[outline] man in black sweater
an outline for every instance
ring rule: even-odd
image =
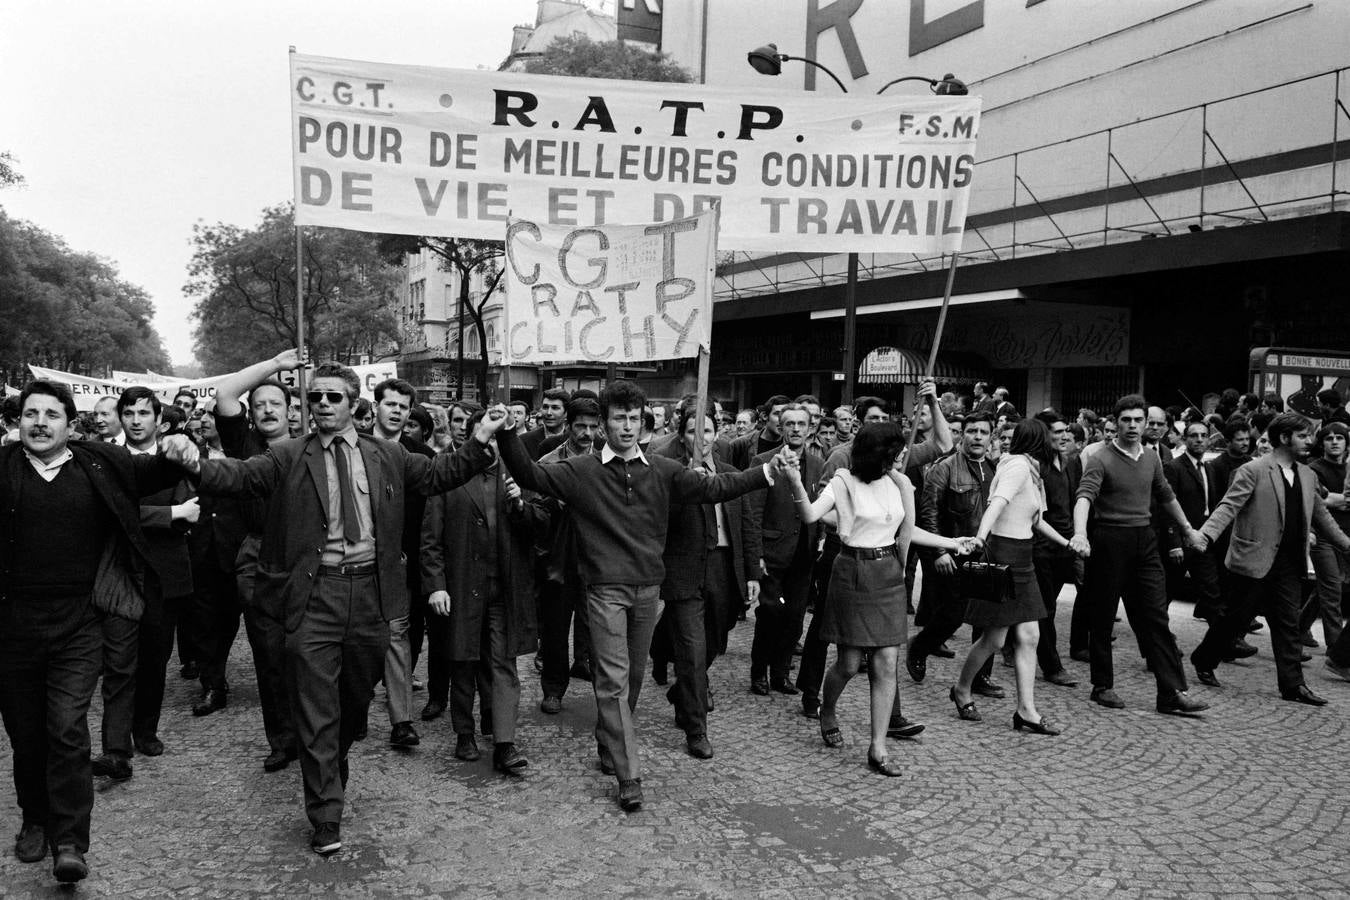
[[[522,487],[558,498],[566,502],[576,528],[579,570],[585,586],[587,617],[591,629],[598,740],[602,771],[618,775],[620,807],[629,812],[642,807],[637,740],[633,718],[654,630],[662,605],[658,592],[664,577],[663,553],[671,503],[719,503],[771,484],[769,465],[711,477],[664,457],[643,455],[638,445],[647,396],[633,383],[617,379],[601,395],[600,404],[607,440],[601,453],[573,456],[552,465],[538,466],[508,424],[498,436],[499,451],[510,473]],[[776,457],[773,468],[782,467]]]

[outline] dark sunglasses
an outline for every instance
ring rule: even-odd
[[[338,405],[346,398],[346,394],[339,391],[319,391],[311,390],[306,393],[308,403],[315,404],[326,398],[331,405]]]

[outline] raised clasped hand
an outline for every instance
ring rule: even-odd
[[[199,466],[200,453],[197,446],[185,434],[168,435],[160,440],[159,453],[169,461],[175,463],[188,470],[195,472]]]

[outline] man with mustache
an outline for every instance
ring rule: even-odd
[[[23,819],[14,854],[23,862],[39,862],[51,852],[55,879],[66,884],[86,878],[93,791],[87,716],[102,664],[104,619],[138,615],[139,581],[149,550],[140,527],[139,498],[173,486],[183,476],[178,464],[195,458],[197,450],[184,434],[165,438],[157,455],[131,456],[122,448],[94,441],[70,441],[76,406],[66,386],[41,380],[30,383],[20,395],[20,443],[0,447],[0,666],[0,710],[11,746],[15,788]]]

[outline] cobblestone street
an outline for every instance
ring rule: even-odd
[[[377,693],[368,739],[354,748],[342,853],[324,860],[309,852],[298,766],[270,776],[260,766],[266,752],[246,641],[236,642],[229,708],[201,720],[189,715],[196,686],[178,678],[175,658],[162,731],[166,755],[134,759],[135,777],[119,785],[97,779],[90,878],[71,893],[55,887],[48,863],[22,866],[6,848],[0,868],[0,896],[146,897],[645,896],[1114,896],[1350,896],[1350,861],[1346,853],[1350,797],[1345,761],[1350,742],[1350,685],[1326,678],[1321,648],[1305,667],[1309,685],[1333,701],[1321,710],[1279,700],[1266,632],[1252,636],[1260,655],[1219,669],[1223,689],[1192,688],[1215,707],[1199,721],[1154,713],[1152,685],[1123,621],[1116,646],[1117,688],[1129,707],[1115,712],[1088,703],[1087,665],[1067,663],[1081,686],[1067,690],[1038,681],[1037,704],[1066,733],[1056,738],[1013,733],[1012,670],[994,667],[1010,698],[979,701],[984,723],[959,722],[946,694],[960,660],[931,660],[924,685],[901,676],[907,715],[929,725],[920,740],[891,743],[906,777],[886,780],[866,770],[866,676],[851,682],[840,710],[846,746],[828,750],[795,697],[757,697],[748,692],[750,622],[735,628],[730,654],[712,668],[716,708],[709,721],[716,757],[703,763],[688,756],[662,691],[648,678],[639,710],[647,806],[631,816],[617,809],[614,782],[595,767],[591,692],[574,680],[561,716],[543,716],[532,658],[520,659],[525,691],[518,742],[532,763],[524,779],[494,774],[489,755],[474,765],[455,761],[449,719],[416,723],[423,743],[409,754],[387,746],[388,721]],[[0,750],[6,841],[19,825],[7,743]],[[1173,605],[1173,628],[1187,653],[1203,634],[1188,606]],[[1060,602],[1061,635],[1068,634],[1068,603]],[[90,721],[97,750],[98,702]]]

